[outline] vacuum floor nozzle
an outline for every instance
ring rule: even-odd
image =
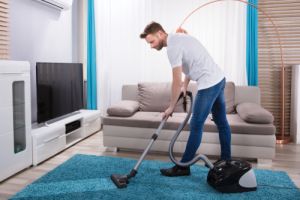
[[[113,174],[112,176],[111,174],[111,179],[118,188],[126,188],[128,183],[129,183],[127,175],[125,175]]]

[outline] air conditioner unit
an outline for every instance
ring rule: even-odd
[[[45,4],[52,7],[56,8],[60,10],[67,10],[71,8],[73,1],[74,0],[35,0],[37,1]]]

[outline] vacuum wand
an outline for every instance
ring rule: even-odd
[[[165,117],[161,122],[159,126],[153,135],[152,134],[151,140],[134,167],[128,175],[113,174],[111,175],[111,179],[118,188],[126,188],[128,183],[129,183],[129,179],[135,177],[135,176],[137,173],[138,169],[148,152],[151,148],[153,144],[158,137],[168,118],[169,117]],[[181,93],[177,101],[179,101],[182,97],[183,99],[183,107],[186,112],[186,105],[187,103],[183,93]],[[191,115],[187,115],[185,120],[184,122],[185,124],[188,120],[190,116]],[[187,94],[192,95],[192,93],[191,92],[187,92]]]
[[[139,167],[144,159],[148,152],[151,148],[153,144],[154,143],[165,124],[167,120],[167,118],[164,118],[160,124],[158,128],[153,135],[152,134],[151,140],[146,148],[139,159],[134,167],[128,175],[123,175],[115,174],[111,175],[111,179],[115,184],[118,188],[125,188],[129,182],[129,179],[135,176]]]
[[[153,144],[157,138],[160,132],[167,120],[167,118],[164,118],[162,122],[160,124],[158,128],[154,134],[153,134],[150,142],[144,151],[140,158],[136,164],[134,168],[134,170],[137,170],[139,167],[141,163],[147,154],[148,152],[151,148]]]

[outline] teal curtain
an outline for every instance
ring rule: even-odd
[[[247,75],[248,85],[253,86],[257,86],[258,84],[258,14],[257,9],[249,5],[247,7],[247,34],[246,39],[247,37],[246,46],[246,59]],[[248,2],[257,5],[258,1],[259,0],[248,0]]]
[[[88,13],[87,20],[88,20],[87,27],[87,109],[91,109],[93,110],[97,109],[97,94],[96,65],[96,47],[95,26],[94,5],[94,0],[88,0]]]

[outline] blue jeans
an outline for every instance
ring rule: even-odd
[[[198,91],[195,100],[193,107],[193,112],[190,124],[190,133],[184,154],[181,162],[187,162],[193,159],[198,148],[201,142],[204,124],[206,119],[210,112],[212,112],[213,119],[219,131],[219,137],[221,148],[221,159],[227,160],[231,160],[231,133],[229,125],[226,116],[226,110],[224,94],[225,82],[225,77],[221,82],[209,88]]]

